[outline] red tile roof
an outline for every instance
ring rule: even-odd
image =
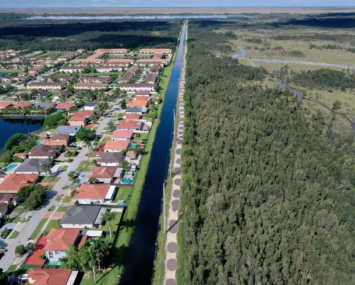
[[[68,121],[69,122],[77,121],[82,122],[86,122],[87,120],[87,118],[83,116],[79,116],[75,115],[71,117]]]
[[[17,192],[21,187],[26,186],[37,181],[39,176],[38,174],[8,174],[10,175],[6,175],[0,185],[0,191],[5,191],[3,192],[10,191],[15,191]]]
[[[116,125],[116,129],[136,129],[138,122],[138,121],[137,121],[128,120],[124,121],[120,124]]]
[[[111,138],[126,138],[130,139],[133,135],[133,131],[129,130],[115,130],[111,136]]]
[[[108,149],[123,150],[128,148],[130,142],[128,141],[111,141],[113,140],[106,142],[104,149]]]
[[[89,110],[81,110],[83,111],[79,111],[73,112],[73,116],[82,116],[88,118],[93,114],[93,111]]]
[[[5,108],[9,106],[12,106],[12,103],[6,102],[0,102],[0,107],[1,109]]]
[[[107,184],[82,184],[78,190],[78,192],[75,196],[76,199],[105,199],[111,185]]]
[[[31,284],[34,285],[66,285],[68,281],[71,274],[72,270],[68,269],[31,269],[28,275],[28,278],[33,280],[35,281]]]
[[[147,101],[148,103],[149,97],[149,96],[136,95],[134,98],[134,100],[141,101]]]
[[[123,117],[127,120],[138,120],[142,117],[141,116],[140,114],[129,114],[125,113]]]
[[[136,100],[132,101],[129,105],[131,107],[135,106],[146,107],[148,105],[148,101],[144,100]]]
[[[74,245],[77,238],[80,233],[81,229],[79,228],[72,228],[68,229],[60,228],[52,228],[46,237],[47,240],[47,244],[44,248],[45,252],[47,250],[53,250],[64,251],[69,250],[69,245]]]
[[[32,103],[13,103],[13,107],[16,108],[24,108],[32,105]]]
[[[36,243],[34,253],[26,260],[25,264],[34,265],[38,265],[42,267],[45,262],[41,258],[40,260],[39,256],[44,253],[44,247],[46,246],[47,242],[47,241],[46,237],[42,236]]]
[[[91,177],[98,178],[113,178],[115,173],[117,169],[117,167],[112,167],[113,166],[109,167],[93,167],[91,170],[91,174],[87,175],[88,178],[93,178]]]

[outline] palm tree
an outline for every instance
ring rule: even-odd
[[[114,212],[110,212],[112,211],[107,210],[103,216],[102,215],[101,220],[108,222],[110,233],[110,237],[112,238],[111,221],[115,219],[116,213]]]

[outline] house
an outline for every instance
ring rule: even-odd
[[[42,144],[44,145],[38,145],[32,148],[29,152],[28,158],[37,158],[41,159],[46,158],[55,158],[57,154],[55,150],[52,146]]]
[[[56,107],[57,110],[67,110],[75,107],[75,103],[73,102],[63,102],[59,104]]]
[[[24,108],[32,106],[32,103],[28,102],[27,103],[23,102],[25,103],[15,103],[11,104],[13,105],[13,108]]]
[[[93,167],[91,170],[91,174],[87,175],[88,178],[95,178],[99,181],[103,183],[110,183],[112,182],[114,178],[121,178],[122,173],[123,169],[118,167],[110,166],[108,167]]]
[[[131,160],[136,160],[138,157],[138,153],[135,151],[128,151],[126,154],[127,157]]]
[[[30,158],[26,160],[21,164],[21,165],[16,168],[15,173],[18,174],[39,174],[42,172],[40,171],[41,165],[42,163],[48,161],[47,159],[40,159],[34,158]]]
[[[41,98],[43,99],[47,98],[52,94],[47,90],[43,90],[36,93],[32,94],[31,95],[32,99],[37,100]]]
[[[133,131],[131,130],[115,130],[111,136],[111,139],[114,140],[125,140],[130,141],[133,136]]]
[[[106,143],[104,147],[104,152],[119,152],[128,148],[130,143],[129,141],[115,141],[111,140]]]
[[[68,120],[68,124],[71,126],[82,126],[82,127],[86,125],[88,121],[88,119],[86,117],[82,116],[75,115],[73,116]]]
[[[112,202],[113,199],[116,191],[116,187],[114,185],[106,184],[82,184],[78,190],[77,194],[75,196],[76,203],[81,204],[94,204],[108,202]]]
[[[17,157],[23,159],[23,160],[27,158],[28,154],[29,153],[25,153],[23,152],[21,153],[17,153],[13,154],[13,157]]]
[[[52,228],[46,237],[47,243],[44,248],[45,254],[47,258],[50,262],[59,262],[60,259],[67,256],[66,252],[69,250],[70,246],[78,246],[83,238],[80,234],[81,228],[72,228],[68,229],[62,228]]]
[[[60,221],[61,228],[79,228],[83,229],[100,228],[103,222],[102,217],[106,213],[106,208],[99,206],[87,206],[73,205],[68,208],[63,217]]]
[[[135,65],[143,66],[144,65],[150,65],[161,64],[163,65],[168,63],[168,59],[138,59],[135,63]]]
[[[115,71],[115,70],[119,72],[122,71],[122,67],[121,67],[118,65],[112,65],[110,66],[106,65],[104,66],[98,66],[96,67],[96,71],[99,73],[103,73]]]
[[[38,174],[8,174],[10,175],[6,175],[0,184],[0,193],[17,193],[18,191],[21,187],[31,185],[29,184],[34,183],[38,180],[39,176]]]
[[[135,101],[143,101],[148,102],[149,101],[149,97],[147,96],[136,95],[134,98]]]
[[[60,147],[67,146],[69,142],[70,137],[69,134],[60,134],[56,133],[58,134],[53,135],[49,140],[50,145],[56,147]]]
[[[112,153],[108,152],[104,152],[100,154],[99,153],[99,158],[96,159],[98,165],[101,166],[119,166],[120,163],[123,159],[123,154],[120,152],[116,152]]]
[[[94,112],[90,110],[83,110],[81,111],[77,111],[72,113],[73,116],[81,116],[86,118],[90,118]]]
[[[113,54],[124,54],[128,52],[128,50],[126,49],[98,49],[94,51],[97,52],[103,52]]]
[[[60,72],[69,73],[78,73],[83,71],[85,67],[79,66],[64,66],[60,68]]]
[[[148,96],[149,97],[150,96],[150,92],[148,91],[137,91],[136,94],[138,96]]]
[[[0,203],[0,219],[4,217],[6,214],[8,210],[8,204]]]
[[[28,277],[27,275],[28,280],[27,280],[29,284],[38,285],[72,285],[76,284],[77,277],[78,273],[78,271],[73,271],[69,269],[44,269],[34,268],[29,271]]]
[[[127,120],[125,121],[124,121],[120,124],[116,125],[116,130],[128,130],[132,131],[141,130],[144,123],[140,121],[131,120]]]
[[[171,54],[172,52],[172,50],[171,49],[161,48],[144,48],[139,50],[139,53],[144,54],[153,54],[157,53],[162,54]]]
[[[147,107],[148,103],[148,101],[146,100],[134,100],[128,105],[131,107],[136,107],[134,106],[143,107]]]
[[[128,59],[116,58],[112,58],[110,59],[105,63],[108,65],[116,65],[128,67],[129,65],[134,63],[134,59]]]
[[[56,133],[59,134],[68,134],[68,135],[73,137],[76,136],[77,132],[82,128],[79,126],[60,126],[56,129]]]
[[[126,112],[126,114],[145,114],[147,112],[147,108],[145,107],[135,106],[131,106],[133,107],[127,107]]]
[[[109,84],[103,83],[77,83],[73,85],[74,89],[79,90],[95,90],[99,89],[106,90],[109,88]]]
[[[128,71],[128,72],[125,73],[118,81],[118,83],[127,83],[131,80],[134,75],[134,73]]]
[[[124,90],[128,92],[145,91],[155,92],[155,86],[154,84],[142,83],[135,83],[131,84],[127,83],[122,83],[115,85],[114,88],[119,88],[120,90]]]
[[[155,83],[157,80],[157,74],[155,73],[151,73],[147,74],[144,80],[147,83],[151,84],[155,84]]]
[[[93,111],[98,109],[99,108],[99,104],[94,102],[87,102],[89,103],[85,103],[84,106],[84,110],[88,111],[87,110]]]
[[[111,80],[110,76],[82,76],[81,78],[80,76],[80,81],[84,83],[104,83],[108,84],[112,81]]]
[[[32,89],[49,90],[53,91],[58,90],[60,90],[64,88],[64,86],[62,83],[52,82],[31,82],[29,83],[28,83],[26,88],[30,90]]]
[[[141,119],[141,114],[129,114],[125,113],[123,116],[123,119],[128,120],[137,120]]]
[[[54,100],[60,100],[62,98],[69,98],[72,94],[70,92],[66,91],[63,91],[56,93],[53,97]]]
[[[49,108],[55,108],[57,104],[54,102],[36,102],[35,101],[34,106],[36,106],[48,109]]]
[[[10,202],[14,205],[17,205],[17,195],[13,193],[0,193],[0,203],[9,204]]]
[[[0,110],[5,108],[8,107],[12,106],[12,103],[6,102],[0,102]]]

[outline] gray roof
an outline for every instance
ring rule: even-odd
[[[101,215],[106,211],[101,211],[102,206],[83,206],[74,205],[69,207],[60,222],[61,226],[63,224],[90,224],[100,223],[102,222],[98,220],[99,213]],[[105,210],[107,209],[102,208]]]
[[[87,102],[89,103],[85,103],[84,106],[84,107],[87,106],[98,106],[98,103],[94,102]]]
[[[104,152],[104,153],[99,154],[100,159],[99,157],[97,160],[98,163],[118,163],[122,160],[123,156],[123,154],[121,152],[117,153]]]
[[[58,105],[54,102],[35,102],[34,105],[46,108],[52,107],[56,107],[54,106]]]
[[[142,107],[136,106],[132,106],[134,107],[127,107],[126,112],[127,113],[138,112],[142,112]]]
[[[56,129],[56,133],[59,134],[67,134],[74,133],[76,134],[81,128],[81,126],[60,126]]]
[[[15,173],[32,172],[40,172],[40,166],[43,161],[47,161],[47,159],[42,159],[30,158],[26,160],[15,170]]]

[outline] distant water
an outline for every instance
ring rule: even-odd
[[[27,134],[32,132],[41,130],[42,129],[43,121],[44,118],[30,118],[32,119],[14,118],[9,119],[7,118],[0,118],[0,157],[4,152],[4,146],[10,136],[11,137],[13,134],[18,133]]]
[[[243,15],[157,15],[141,16],[135,15],[137,16],[131,15],[133,16],[33,16],[25,19],[30,20],[109,20],[132,19],[138,20],[142,19],[144,20],[167,19],[216,19],[239,18],[250,18],[249,16]]]

